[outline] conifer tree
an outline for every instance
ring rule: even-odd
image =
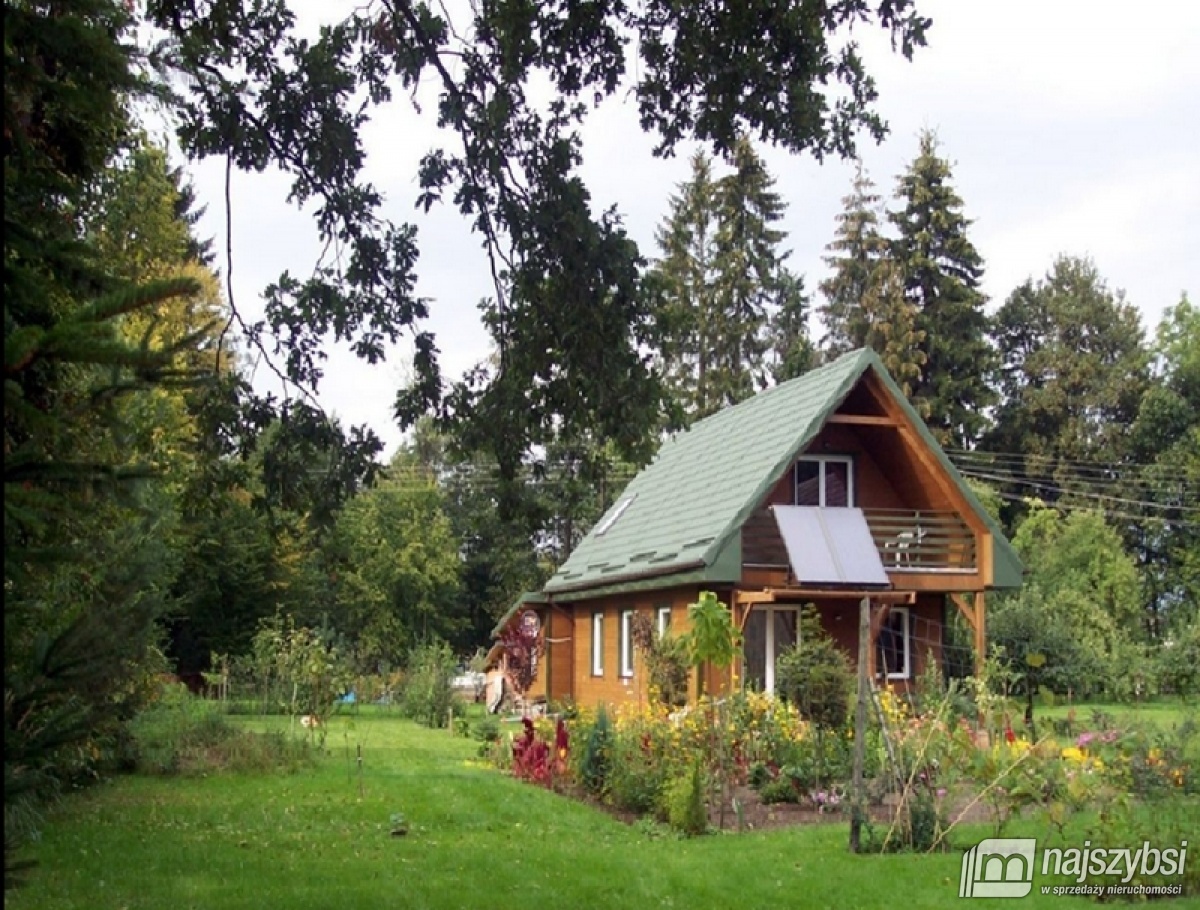
[[[769,321],[770,346],[772,361],[770,370],[773,381],[779,383],[798,377],[817,365],[818,354],[811,340],[808,325],[810,300],[804,289],[804,278],[784,268],[779,276],[777,297]]]
[[[928,131],[921,133],[919,153],[899,180],[896,195],[900,208],[888,215],[898,234],[891,244],[892,255],[903,271],[907,297],[916,310],[916,329],[925,333],[920,343],[926,358],[920,379],[913,386],[913,398],[925,412],[931,428],[944,444],[962,448],[971,447],[985,424],[984,410],[995,400],[986,379],[995,355],[986,337],[988,322],[984,309],[985,299],[979,288],[984,262],[967,235],[971,223],[963,213],[963,202],[953,187],[950,163],[938,154],[937,136]]]
[[[653,274],[662,299],[658,307],[661,360],[669,389],[689,419],[702,417],[749,397],[771,379],[788,378],[805,370],[811,359],[806,331],[806,303],[802,279],[786,270],[787,253],[779,250],[785,234],[775,226],[786,209],[764,164],[747,138],[734,144],[728,173],[714,179],[710,160],[699,153],[693,160],[692,178],[671,198],[669,215],[657,233],[662,256]]]
[[[863,328],[862,346],[873,348],[880,356],[889,372],[923,416],[927,416],[928,401],[915,396],[913,391],[923,376],[922,368],[926,361],[926,353],[920,348],[926,333],[917,327],[915,309],[904,293],[903,276],[897,264],[889,259],[882,259],[875,265],[865,290],[860,309]]]
[[[662,301],[658,311],[662,365],[668,389],[687,413],[705,413],[710,409],[711,355],[714,308],[713,277],[716,227],[715,198],[716,191],[710,158],[699,150],[691,160],[692,176],[669,201],[669,215],[656,234],[662,256],[655,270],[662,292]]]
[[[881,199],[874,191],[874,185],[860,165],[857,169],[850,194],[843,199],[844,210],[837,218],[838,227],[825,261],[835,271],[819,285],[825,300],[821,310],[826,329],[823,345],[824,356],[831,360],[850,350],[865,346],[873,348],[883,359],[889,371],[911,399],[927,357],[922,348],[925,333],[916,326],[916,312],[905,293],[904,277],[887,239],[880,231]],[[922,401],[914,401],[918,408],[924,410]]]
[[[1001,359],[996,376],[1001,400],[995,416],[995,426],[987,435],[988,449],[1037,456],[1052,463],[1062,460],[1115,463],[1124,456],[1149,378],[1149,358],[1137,310],[1118,292],[1111,291],[1091,260],[1061,256],[1041,281],[1027,281],[1014,290],[995,316],[994,332]]]
[[[774,226],[782,217],[786,206],[774,187],[775,181],[747,137],[740,137],[730,156],[731,171],[718,182],[716,196],[718,228],[716,236],[713,353],[710,412],[747,398],[766,385],[766,368],[768,308],[781,287],[783,263],[787,255],[779,249],[786,234]]]
[[[887,243],[879,229],[881,198],[860,163],[857,168],[850,193],[843,198],[843,211],[836,217],[837,227],[834,240],[826,247],[830,254],[824,260],[834,273],[818,285],[824,300],[819,310],[826,329],[820,345],[824,355],[831,360],[866,343],[867,325],[862,305],[875,278],[874,273],[887,251]]]

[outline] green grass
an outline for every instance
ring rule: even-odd
[[[10,908],[204,910],[279,908],[518,908],[665,907],[692,908],[965,907],[957,895],[961,853],[854,857],[846,853],[847,827],[843,824],[691,839],[653,838],[598,811],[517,781],[474,763],[475,741],[432,732],[395,718],[367,715],[332,719],[326,744],[330,752],[315,768],[284,776],[221,775],[198,778],[125,777],[73,798],[52,814],[32,855],[40,862],[27,887],[7,896]],[[1083,899],[1034,895],[1014,906],[1084,906]],[[411,827],[407,837],[390,836],[392,813],[403,813]],[[966,847],[989,831],[975,827],[957,840]],[[364,760],[360,782],[354,748],[362,743]],[[1155,905],[1164,907],[1196,906],[1177,899]]]
[[[1066,718],[1073,708],[1077,723],[1086,728],[1091,724],[1093,712],[1100,711],[1114,718],[1122,727],[1132,722],[1147,722],[1168,728],[1179,724],[1187,717],[1196,718],[1199,709],[1196,703],[1186,704],[1177,698],[1163,698],[1141,702],[1085,702],[1069,704],[1063,700],[1051,706],[1039,705],[1035,706],[1035,719]]]

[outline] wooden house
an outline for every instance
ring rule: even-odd
[[[501,622],[536,620],[546,646],[532,694],[584,704],[617,703],[644,695],[646,680],[629,633],[634,612],[648,612],[661,629],[686,630],[689,607],[705,589],[716,593],[744,634],[743,656],[730,670],[709,669],[705,686],[710,692],[741,684],[773,692],[776,657],[796,639],[799,608],[814,604],[826,629],[853,658],[858,654],[860,603],[870,603],[868,670],[879,682],[906,688],[928,659],[941,660],[946,610],[960,610],[973,632],[976,660],[985,650],[987,591],[1020,586],[1022,567],[1017,556],[874,353],[862,349],[700,421],[667,441],[651,464],[639,473],[541,591],[524,595]]]

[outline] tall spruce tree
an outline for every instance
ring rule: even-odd
[[[820,347],[829,360],[865,344],[867,329],[862,303],[876,279],[874,273],[887,252],[887,243],[880,230],[881,197],[875,192],[875,186],[859,162],[849,195],[842,198],[843,210],[836,218],[837,226],[834,240],[826,247],[830,254],[823,259],[834,272],[818,285],[823,298],[819,311],[825,328]]]
[[[804,288],[804,278],[784,268],[779,275],[777,296],[769,320],[771,363],[771,377],[775,383],[780,383],[804,374],[817,365],[818,353],[811,339],[808,323],[808,317],[811,302]]]
[[[779,248],[786,234],[775,226],[782,218],[786,205],[774,188],[775,181],[748,138],[739,137],[728,160],[732,170],[717,183],[716,200],[718,225],[714,263],[714,327],[710,409],[699,416],[748,398],[766,385],[766,356],[769,344],[767,333],[769,309],[785,280],[783,269],[787,254]]]
[[[926,333],[917,327],[917,316],[915,308],[905,293],[903,275],[897,263],[890,259],[880,259],[872,271],[860,305],[863,335],[860,345],[874,349],[880,356],[891,375],[922,415],[927,417],[929,412],[929,400],[916,396],[915,390],[922,378],[927,356],[921,347]]]
[[[903,271],[894,259],[890,244],[880,230],[882,209],[880,196],[874,192],[874,184],[859,164],[849,195],[843,198],[844,210],[838,215],[835,238],[827,248],[830,253],[824,260],[834,272],[819,285],[825,301],[820,309],[826,329],[822,345],[824,356],[831,360],[850,350],[865,346],[875,349],[907,395],[912,398],[927,358],[922,346],[925,335],[917,326],[915,307],[906,295]],[[924,403],[919,400],[915,403],[924,410]]]
[[[655,235],[662,255],[654,271],[662,294],[658,313],[661,363],[668,390],[688,414],[709,413],[713,396],[710,390],[714,304],[714,274],[716,225],[715,190],[711,159],[699,150],[691,159],[691,179],[681,185],[669,201],[669,214]]]
[[[773,188],[775,182],[748,139],[741,138],[730,155],[730,172],[714,180],[711,162],[700,153],[692,161],[692,178],[671,198],[669,213],[657,235],[662,256],[654,270],[654,282],[660,293],[659,309],[660,354],[669,389],[689,419],[697,419],[748,397],[783,370],[794,376],[807,367],[806,301],[802,279],[786,270],[787,253],[779,248],[786,235],[775,226],[782,217],[786,205]]]
[[[892,254],[903,272],[907,297],[916,310],[916,330],[925,333],[919,344],[926,357],[921,376],[913,385],[912,395],[942,443],[961,448],[972,447],[986,423],[985,410],[995,399],[986,379],[996,356],[987,339],[988,320],[984,310],[985,298],[979,289],[984,262],[967,235],[971,223],[963,213],[963,202],[953,187],[950,163],[938,154],[938,140],[930,130],[920,135],[918,155],[899,179],[895,196],[901,207],[888,215],[898,234],[891,244]]]

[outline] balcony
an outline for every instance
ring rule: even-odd
[[[977,566],[975,535],[958,514],[953,511],[863,508],[863,512],[886,571],[912,573],[973,572]],[[748,567],[789,568],[788,556],[773,516],[767,507],[752,513],[743,526],[742,535],[743,564]]]

